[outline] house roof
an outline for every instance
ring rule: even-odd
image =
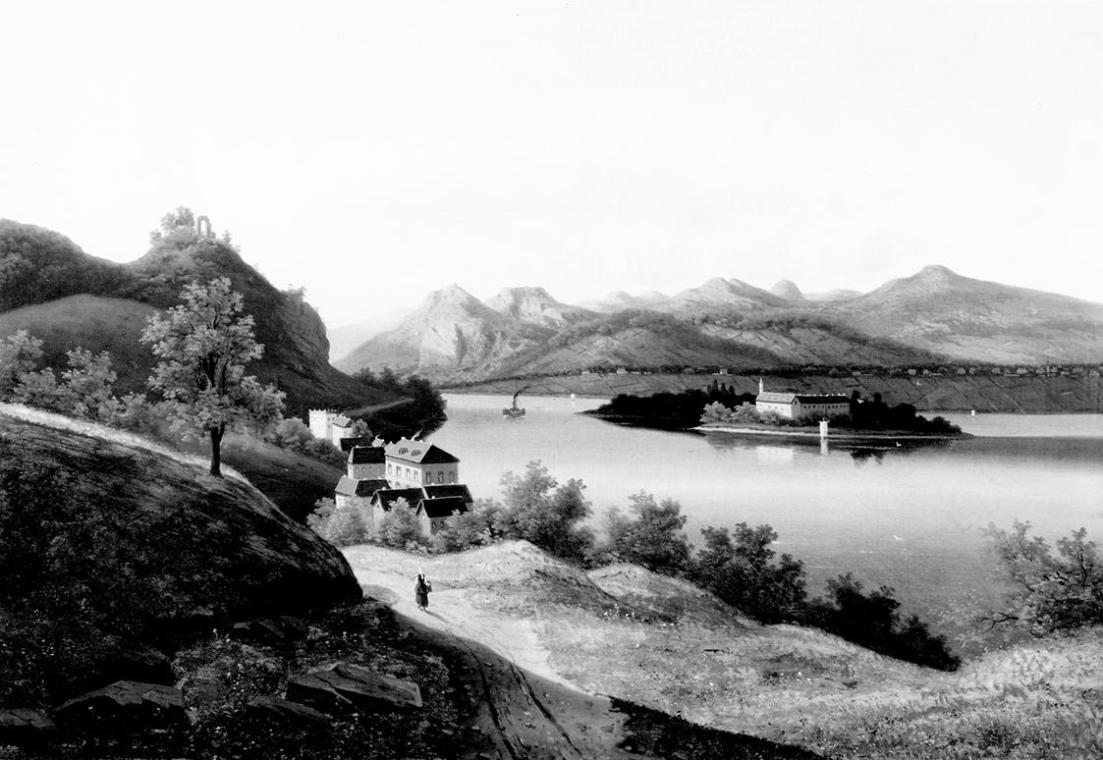
[[[372,503],[380,505],[384,511],[389,511],[399,499],[404,499],[411,507],[415,507],[420,501],[424,499],[424,494],[420,488],[395,489],[382,488],[384,489],[377,490],[372,498]]]
[[[473,498],[468,487],[463,484],[449,484],[445,485],[429,485],[423,486],[423,490],[428,498],[432,499],[454,497],[462,498],[465,503],[469,505],[473,503]]]
[[[335,427],[348,427],[352,425],[352,420],[348,417],[343,414],[338,414],[333,418],[332,423]]]
[[[381,464],[385,462],[385,451],[381,448],[372,446],[360,445],[352,448],[349,453],[348,460],[348,464]]]
[[[458,463],[460,460],[447,452],[432,444],[426,442],[406,439],[402,439],[395,443],[386,445],[385,449],[387,457],[418,464],[431,464]]]
[[[357,446],[368,446],[372,445],[372,438],[368,436],[363,436],[361,437],[344,437],[339,439],[340,448],[342,452],[347,452]]]
[[[424,513],[430,518],[434,518],[447,517],[457,513],[461,514],[467,512],[467,506],[462,497],[455,496],[451,497],[424,499],[418,504],[418,513]]]
[[[339,495],[362,497],[370,497],[380,490],[388,488],[388,481],[381,479],[370,479],[358,480],[346,476],[342,476],[335,489],[335,493]]]

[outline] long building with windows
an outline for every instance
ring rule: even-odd
[[[760,380],[759,391],[755,401],[755,409],[761,413],[773,413],[788,419],[798,419],[804,417],[831,417],[850,413],[850,399],[845,396],[837,395],[802,394],[791,392],[766,392],[764,386],[764,382]]]

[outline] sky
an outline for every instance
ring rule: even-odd
[[[863,291],[937,263],[968,276],[1103,301],[1103,2],[718,1],[454,2],[45,2],[6,3],[0,34],[0,217],[55,229],[94,255],[121,262],[141,257],[162,214],[182,204],[209,216],[216,232],[230,230],[244,257],[278,287],[301,287],[331,328],[416,308],[430,291],[455,283],[483,299],[510,285],[542,285],[561,301],[582,302],[615,290],[676,292],[722,275],[765,287],[788,278],[808,293],[844,287]]]

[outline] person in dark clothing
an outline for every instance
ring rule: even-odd
[[[425,612],[429,604],[428,599],[429,592],[432,590],[431,583],[425,577],[423,573],[419,573],[415,585],[415,597],[418,608]]]

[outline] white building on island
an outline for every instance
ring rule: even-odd
[[[761,413],[773,413],[788,419],[798,419],[804,417],[831,417],[850,413],[850,399],[845,396],[820,394],[800,394],[793,392],[767,392],[764,388],[764,381],[760,379],[759,390],[755,403],[755,409]]]

